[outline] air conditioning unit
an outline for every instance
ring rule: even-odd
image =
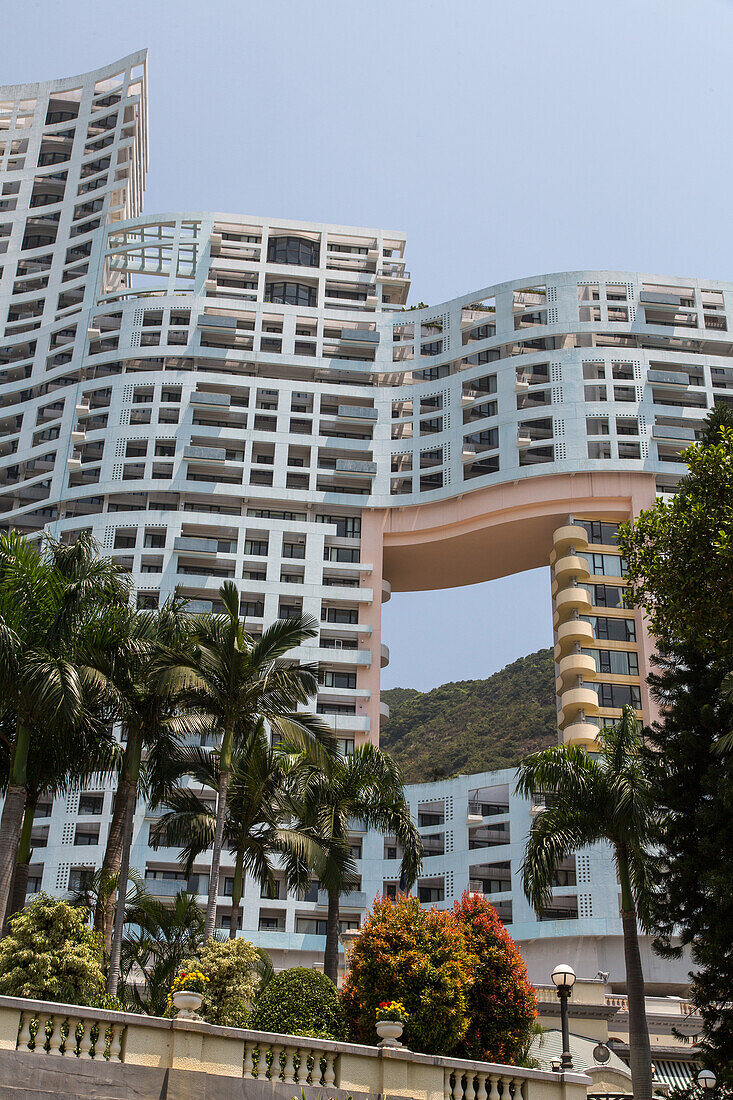
[[[93,327],[89,327],[87,334],[90,341],[98,340],[101,336],[101,330]]]

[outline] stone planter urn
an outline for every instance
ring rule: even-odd
[[[173,1004],[178,1010],[176,1015],[176,1019],[190,1020],[199,1020],[202,1018],[198,1014],[198,1010],[201,1006],[204,994],[187,990],[178,990],[172,996]]]
[[[382,1041],[378,1044],[383,1047],[398,1047],[402,1045],[399,1041],[402,1035],[404,1024],[400,1021],[383,1020],[376,1023],[376,1031]]]

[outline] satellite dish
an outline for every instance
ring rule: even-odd
[[[610,1060],[611,1053],[609,1048],[603,1043],[599,1043],[594,1048],[592,1053],[595,1062],[602,1065],[606,1063]]]

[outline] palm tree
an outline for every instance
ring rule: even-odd
[[[181,890],[168,906],[152,896],[141,893],[126,910],[126,920],[131,928],[123,942],[121,959],[123,977],[125,981],[124,999],[131,1004],[133,1010],[159,1016],[164,1015],[170,986],[183,960],[196,954],[206,940],[204,915],[197,903],[196,896]],[[141,974],[145,985],[141,991],[135,980]]]
[[[336,983],[338,974],[338,949],[340,896],[357,888],[359,882],[355,860],[352,854],[349,837],[355,823],[395,836],[402,850],[401,881],[403,888],[408,889],[416,879],[422,863],[422,843],[404,797],[400,768],[391,757],[371,744],[366,744],[347,756],[334,759],[327,768],[311,769],[297,785],[296,802],[300,826],[318,842],[323,854],[312,862],[320,884],[328,896],[324,973]]]
[[[67,794],[72,785],[80,785],[94,779],[101,781],[112,773],[118,761],[119,750],[110,725],[99,716],[88,710],[78,727],[59,736],[54,727],[32,731],[28,758],[25,808],[14,872],[11,896],[6,913],[6,925],[8,918],[24,907],[32,852],[32,831],[36,810],[41,796],[53,798]],[[3,790],[7,784],[9,760],[5,747],[12,740],[12,736],[0,748],[0,769]]]
[[[14,531],[0,538],[0,704],[8,711],[14,733],[9,749],[9,780],[0,823],[0,918],[5,916],[24,813],[30,749],[35,730],[52,728],[63,738],[81,723],[86,709],[99,703],[98,688],[80,656],[88,629],[114,615],[127,603],[130,588],[111,559],[98,558],[93,538],[83,534],[71,547],[49,540],[40,548]]]
[[[204,732],[208,727],[201,716],[179,707],[179,695],[171,678],[167,678],[165,691],[161,690],[155,659],[163,647],[185,647],[191,636],[193,618],[185,613],[185,602],[174,596],[158,611],[137,611],[130,607],[114,624],[113,629],[94,639],[86,657],[114,711],[115,717],[123,722],[126,737],[113,804],[113,811],[102,867],[103,875],[111,881],[126,881],[135,808],[140,791],[146,783],[150,786],[149,797],[154,805],[165,791],[165,778],[182,739]],[[108,982],[111,991],[116,989],[123,922],[122,909],[114,928],[116,888],[100,892],[95,911],[95,929],[101,934],[110,962]]]
[[[211,717],[213,730],[220,738],[216,813],[206,920],[206,936],[211,937],[214,931],[221,856],[226,818],[227,799],[236,731],[263,719],[277,738],[297,734],[326,743],[332,739],[330,730],[310,714],[294,711],[299,706],[305,705],[317,692],[316,670],[311,666],[286,663],[283,659],[289,651],[318,634],[316,621],[302,617],[277,620],[257,638],[248,633],[239,615],[239,594],[235,585],[229,580],[218,591],[225,613],[202,616],[198,623],[192,651],[180,652],[172,649],[160,664],[163,675],[176,690],[185,682],[187,701]]]
[[[292,810],[286,788],[292,776],[292,758],[313,760],[319,746],[286,742],[270,746],[263,724],[261,720],[234,741],[222,844],[235,856],[229,936],[233,939],[241,922],[241,903],[245,875],[249,872],[262,887],[274,886],[273,865],[278,858],[284,869],[289,890],[305,885],[309,876],[308,861],[316,858],[320,853],[314,841],[299,830],[284,825]],[[167,809],[151,831],[151,842],[155,848],[160,843],[182,848],[181,858],[186,874],[190,876],[196,859],[212,845],[216,827],[214,806],[190,787],[179,787],[170,793],[164,803]],[[206,789],[217,790],[219,785],[219,753],[192,747],[180,755],[180,770]]]
[[[522,869],[524,891],[538,912],[549,901],[556,865],[576,850],[603,840],[613,849],[621,891],[621,909],[629,1009],[630,1063],[635,1100],[652,1100],[651,1054],[645,1007],[645,991],[636,920],[647,928],[647,906],[653,879],[654,860],[651,851],[653,817],[649,781],[643,761],[641,727],[631,707],[626,706],[620,721],[599,731],[597,759],[582,747],[566,745],[548,748],[531,755],[521,764],[516,789],[525,796],[541,790],[551,795],[550,805],[534,818],[528,838]]]

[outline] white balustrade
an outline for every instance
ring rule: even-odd
[[[58,1012],[21,1011],[16,1048],[21,1052],[47,1055],[122,1060],[122,1041],[126,1027],[125,1023],[109,1019],[110,1014],[104,1013],[97,1017],[93,1009],[81,1008],[75,1011],[65,1006]]]
[[[135,1072],[192,1069],[191,1050],[199,1049],[192,1067],[200,1064],[202,1073],[255,1080],[274,1096],[301,1094],[313,1099],[327,1090],[390,1096],[391,1100],[585,1100],[589,1078],[576,1073],[561,1074],[414,1053],[403,1047],[387,1048],[215,1026],[201,1021],[180,1021],[0,996],[0,1055],[41,1056],[53,1058],[54,1070],[73,1074],[76,1061],[99,1062],[106,1082],[113,1066],[120,1075],[119,1086],[124,1092],[126,1066],[137,1066]],[[59,1094],[69,1099],[79,1095],[72,1075]]]

